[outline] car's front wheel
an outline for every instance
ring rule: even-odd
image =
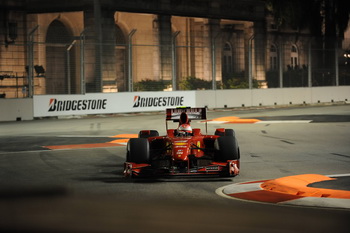
[[[131,138],[128,143],[127,148],[127,156],[126,161],[128,162],[141,163],[149,163],[150,159],[150,147],[147,138]]]
[[[228,160],[236,160],[240,159],[240,153],[238,143],[235,136],[222,136],[218,138],[217,138],[215,142],[215,147],[217,150],[218,160],[221,161],[225,162]]]

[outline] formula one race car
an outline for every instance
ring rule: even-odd
[[[239,174],[239,166],[240,152],[237,140],[235,136],[235,132],[231,129],[220,128],[216,130],[214,135],[207,135],[206,108],[174,108],[170,109],[166,109],[166,125],[167,135],[161,137],[156,130],[143,130],[139,132],[139,137],[130,139],[127,145],[127,150],[126,161],[124,164],[124,175],[127,177],[138,177],[186,175],[209,175],[234,176]],[[190,125],[191,120],[205,120],[206,133],[202,134],[201,129],[197,128],[192,129]],[[168,129],[168,121],[179,122],[177,129]]]

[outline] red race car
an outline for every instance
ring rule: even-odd
[[[207,135],[206,108],[173,108],[171,109],[166,109],[166,125],[167,135],[161,137],[156,130],[143,130],[139,132],[139,137],[130,139],[127,145],[127,150],[126,161],[124,164],[124,175],[127,177],[141,177],[187,175],[208,175],[235,176],[239,174],[240,161],[240,152],[234,130],[221,128],[216,130],[214,135]],[[192,129],[190,123],[193,120],[204,120],[206,128],[204,135],[199,128]],[[177,129],[168,129],[168,121],[179,122]]]

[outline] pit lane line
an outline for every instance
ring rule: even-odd
[[[346,209],[350,210],[350,191],[308,187],[309,184],[322,181],[332,180],[337,177],[341,177],[350,176],[350,174],[334,175],[329,175],[325,176],[317,174],[303,174],[305,175],[300,175],[284,177],[272,180],[265,180],[246,182],[228,185],[221,187],[216,190],[216,194],[223,197],[232,199],[271,204],[283,205],[316,207],[331,208]]]

